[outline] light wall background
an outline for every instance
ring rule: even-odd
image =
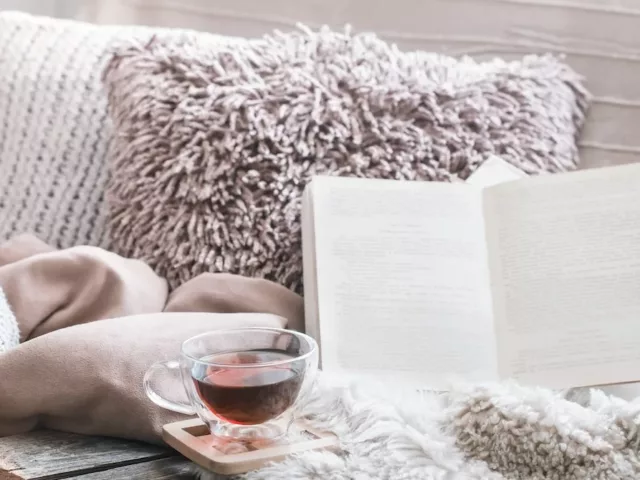
[[[35,14],[58,17],[64,17],[68,18],[73,17],[78,14],[78,9],[82,0],[0,0],[0,10],[17,10],[24,11]]]

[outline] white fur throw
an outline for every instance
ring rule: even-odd
[[[236,478],[244,480],[549,480],[628,480],[640,478],[639,436],[640,401],[629,402],[607,395],[599,390],[583,390],[584,405],[573,402],[560,393],[507,383],[459,389],[448,394],[398,392],[394,397],[381,396],[385,389],[361,388],[344,389],[323,387],[304,413],[318,427],[336,432],[342,441],[343,453],[317,452],[304,453]],[[201,471],[202,480],[221,480],[225,478]]]

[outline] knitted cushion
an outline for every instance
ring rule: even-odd
[[[341,34],[326,29],[319,32],[297,32],[244,42],[229,49],[211,41],[206,35],[175,41],[157,41],[120,50],[105,71],[110,110],[118,133],[113,162],[113,177],[108,189],[110,211],[109,228],[113,248],[122,255],[144,259],[175,286],[204,271],[224,271],[270,279],[302,292],[300,213],[301,192],[314,173],[412,180],[449,180],[467,177],[482,161],[495,153],[529,173],[565,171],[577,166],[576,137],[583,122],[588,100],[578,76],[556,58],[531,56],[510,64],[500,60],[483,63],[426,53],[403,53],[372,35]]]
[[[65,247],[81,243],[104,244],[103,211],[103,190],[106,179],[106,156],[109,148],[111,132],[106,113],[106,103],[100,80],[101,70],[110,46],[119,33],[116,29],[99,28],[80,23],[29,16],[21,13],[5,12],[0,14],[0,193],[0,242],[15,233],[32,232],[47,242]]]
[[[111,144],[112,129],[106,111],[106,98],[100,76],[112,48],[120,42],[135,39],[147,41],[154,33],[171,35],[171,31],[141,27],[110,27],[32,16],[15,12],[0,12],[0,242],[15,233],[31,232],[52,245],[67,247],[79,244],[106,245],[103,200],[104,188],[107,176],[107,158]]]

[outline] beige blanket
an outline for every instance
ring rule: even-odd
[[[143,374],[152,363],[178,357],[181,343],[191,336],[214,329],[255,326],[303,328],[303,303],[301,297],[283,287],[267,281],[222,274],[206,274],[189,281],[169,295],[166,282],[142,262],[123,258],[96,247],[77,247],[65,250],[55,250],[32,236],[19,236],[0,246],[0,284],[15,315],[20,333],[20,344],[0,354],[0,437],[43,427],[79,433],[115,436],[159,443],[161,426],[180,417],[155,406],[144,396],[142,385]],[[167,386],[178,393],[182,387],[177,382]]]

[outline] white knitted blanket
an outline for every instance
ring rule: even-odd
[[[19,329],[15,318],[8,303],[2,288],[0,288],[0,353],[1,353],[19,344]]]

